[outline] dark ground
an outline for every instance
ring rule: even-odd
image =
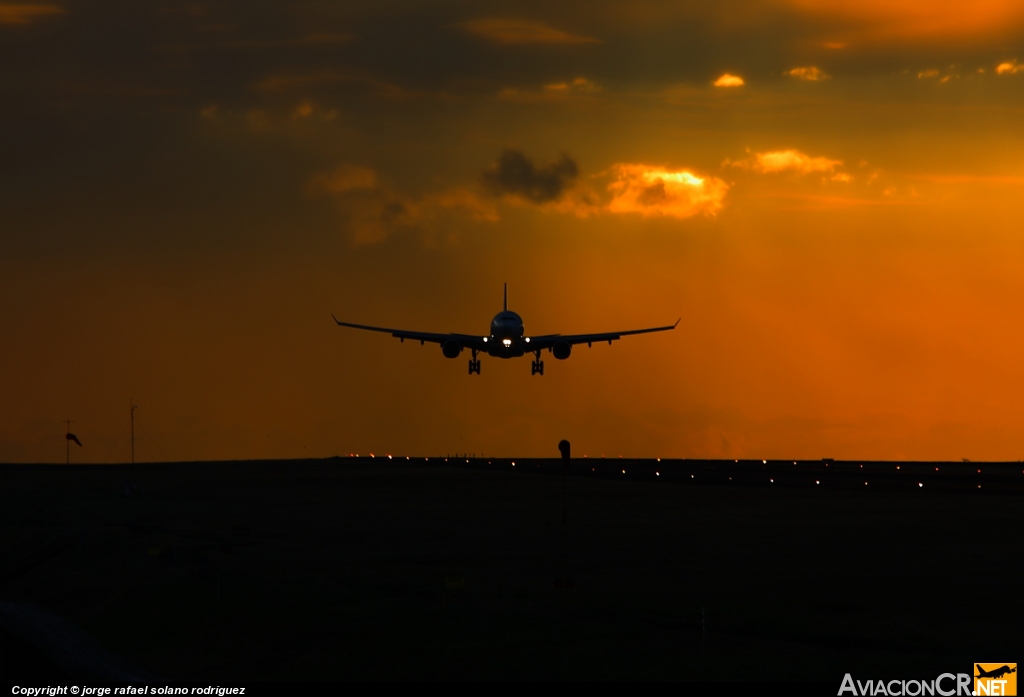
[[[747,487],[569,476],[567,525],[562,523],[562,477],[516,470],[487,470],[430,463],[345,458],[334,460],[116,466],[0,465],[0,602],[32,603],[72,622],[109,650],[143,670],[169,680],[536,679],[820,680],[838,684],[845,672],[858,677],[931,679],[943,672],[969,672],[974,661],[1016,661],[1022,657],[1022,496],[938,491]],[[9,629],[0,633],[4,672],[57,670]]]

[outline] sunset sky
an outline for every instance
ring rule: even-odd
[[[135,401],[138,460],[245,459],[359,454],[557,456],[556,442],[567,437],[579,456],[1019,460],[1024,458],[1024,8],[1020,0],[734,0],[726,2],[153,2],[0,3],[0,462],[64,461],[64,418],[83,443],[73,462],[121,462],[129,458],[129,400]],[[677,330],[576,349],[566,362],[545,353],[545,376],[530,376],[530,360],[483,358],[481,375],[467,375],[467,354],[446,360],[438,347],[335,326],[332,319],[434,332],[486,333],[505,284],[529,334],[601,332],[679,323]]]

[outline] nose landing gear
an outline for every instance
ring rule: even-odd
[[[476,358],[477,354],[477,350],[472,350],[472,357],[469,361],[468,370],[469,375],[475,374],[479,375],[481,368],[481,362]]]
[[[531,375],[539,375],[543,376],[544,372],[544,362],[540,358],[540,353],[539,349],[536,353],[536,360],[532,361],[531,368]]]

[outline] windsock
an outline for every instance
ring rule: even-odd
[[[68,441],[72,441],[76,443],[77,445],[81,447],[82,445],[76,435],[69,432],[69,433],[66,434],[66,438]]]

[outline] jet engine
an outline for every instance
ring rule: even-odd
[[[567,359],[570,356],[572,347],[568,342],[560,341],[554,344],[552,348],[552,352],[555,358],[561,360]]]
[[[448,358],[455,358],[459,356],[462,350],[461,344],[453,339],[449,339],[443,343],[441,347],[444,356]]]

